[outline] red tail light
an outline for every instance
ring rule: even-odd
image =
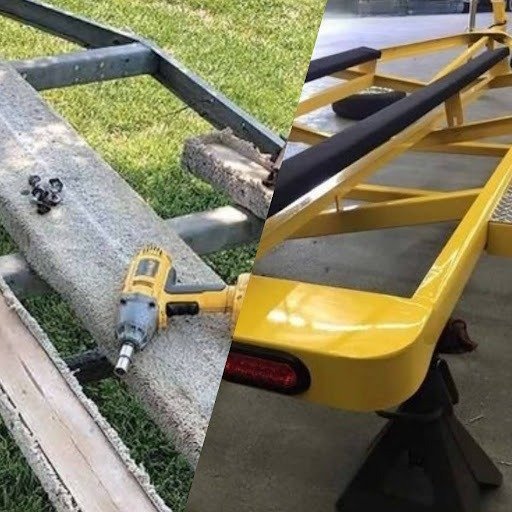
[[[256,387],[285,394],[298,394],[307,390],[310,386],[310,375],[304,364],[297,358],[287,353],[239,344],[233,344],[227,359],[223,377],[226,380],[237,383]]]

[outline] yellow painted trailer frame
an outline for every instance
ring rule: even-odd
[[[443,104],[444,108],[435,109],[401,132],[267,220],[257,254],[258,259],[284,240],[446,221],[460,221],[412,297],[401,297],[253,275],[250,280],[233,339],[250,345],[283,351],[299,357],[311,374],[311,387],[301,396],[308,400],[351,410],[369,411],[393,407],[403,402],[417,390],[426,375],[437,341],[483,251],[504,256],[512,256],[512,224],[492,217],[498,205],[505,197],[512,178],[512,145],[479,141],[483,138],[512,133],[512,116],[468,123],[464,123],[464,107],[488,90],[512,85],[512,74],[506,58]],[[482,188],[447,192],[364,184],[369,176],[406,150],[447,153],[498,156],[502,160]],[[386,61],[429,53],[464,45],[465,50],[433,78],[438,78],[454,70],[483,49],[499,45],[512,46],[512,38],[506,32],[504,2],[493,0],[494,24],[492,28],[383,49],[380,61]],[[414,92],[428,83],[379,73],[375,61],[332,75],[349,80],[301,101],[297,111],[298,116],[347,97],[372,85]],[[295,121],[289,140],[315,144],[330,136]],[[343,199],[366,201],[361,206],[343,209]]]

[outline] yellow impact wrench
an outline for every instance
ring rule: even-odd
[[[124,284],[120,300],[116,328],[116,337],[120,344],[119,356],[114,372],[121,376],[126,373],[135,353],[143,349],[153,337],[158,330],[167,328],[169,317],[180,315],[195,315],[201,312],[231,313],[232,325],[234,327],[246,289],[250,274],[241,274],[235,285],[190,285],[177,283],[177,275],[170,256],[161,247],[149,246],[137,253],[130,265]]]

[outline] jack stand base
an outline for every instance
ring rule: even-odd
[[[394,413],[379,413],[390,420],[376,438],[364,463],[336,504],[338,512],[359,512],[377,510],[381,512],[475,512],[480,509],[481,490],[500,486],[503,477],[491,460],[454,415],[453,406],[458,400],[458,395],[446,362],[435,355],[426,377],[419,390]],[[421,477],[423,486],[419,487]]]

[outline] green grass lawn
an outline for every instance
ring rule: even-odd
[[[277,132],[287,134],[324,6],[324,0],[158,0],[54,0],[55,5],[116,27],[133,31],[155,41],[241,106]],[[183,142],[187,137],[209,130],[208,125],[161,86],[149,78],[144,77],[47,92],[43,95],[162,217],[166,218],[226,204],[226,198],[206,184],[182,171],[179,162]],[[183,510],[193,475],[187,464],[147,416],[142,407],[118,380],[109,379],[98,384],[87,386],[86,392],[97,404],[130,448],[135,459],[144,464],[161,495],[175,511]],[[44,493],[4,426],[0,423],[0,512],[45,512],[53,510]],[[24,304],[43,327],[64,356],[94,346],[94,342],[59,296],[53,293],[45,296],[27,299]],[[70,51],[77,47],[0,17],[0,58],[9,59],[33,57]],[[225,280],[232,281],[239,272],[251,269],[255,246],[210,255],[206,260]],[[0,255],[17,249],[0,227]]]

